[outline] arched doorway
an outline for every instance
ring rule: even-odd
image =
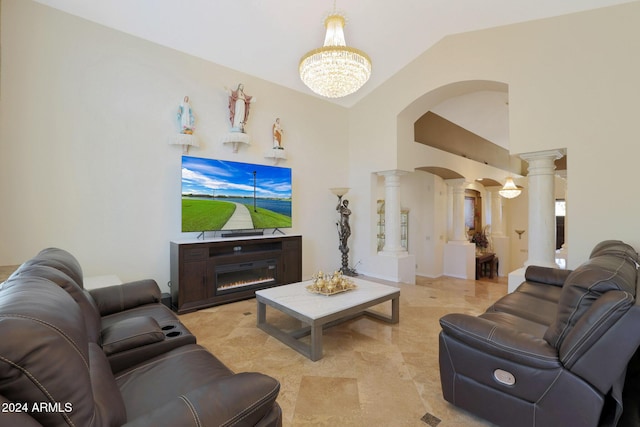
[[[463,179],[463,187],[480,188],[477,213],[481,217],[474,226],[482,229],[498,215],[491,215],[493,195],[508,176],[523,176],[523,161],[508,152],[508,86],[502,82],[482,81],[465,81],[450,84],[431,91],[413,102],[398,117],[398,156],[402,169],[429,173],[437,176],[433,185],[438,187],[438,182],[444,183],[435,195],[429,193],[428,197],[436,198],[444,192],[447,197],[444,211],[423,212],[424,217],[443,217],[446,229],[434,230],[426,236],[426,246],[432,245],[424,252],[444,251],[444,244],[452,238],[452,212],[451,191],[444,182],[448,179]],[[494,130],[489,124],[493,121],[500,130]],[[438,272],[442,274],[445,269],[441,266]],[[489,138],[497,140],[500,144],[493,143]],[[431,202],[430,206],[443,206]],[[501,251],[510,251],[503,247]],[[510,257],[505,253],[505,260]]]

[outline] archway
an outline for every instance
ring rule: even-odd
[[[427,198],[432,196],[433,200],[423,204],[435,209],[431,212],[423,212],[422,217],[427,218],[431,228],[427,233],[424,253],[440,253],[435,257],[443,260],[443,265],[436,268],[440,274],[444,273],[444,248],[446,243],[452,239],[452,213],[453,209],[451,179],[460,179],[462,188],[479,188],[482,194],[482,216],[481,227],[491,223],[494,218],[502,217],[502,205],[497,208],[493,200],[498,188],[508,176],[522,176],[523,161],[509,154],[508,147],[508,85],[501,82],[478,80],[452,83],[436,89],[415,100],[398,115],[398,159],[402,169],[431,174],[435,177],[425,188],[433,187],[435,191],[425,193]],[[461,126],[471,127],[478,132],[485,132],[475,129],[473,122],[489,121],[498,114],[503,115],[495,120],[507,125],[503,132],[507,142],[502,141],[500,146]],[[473,115],[473,109],[464,103],[471,99],[476,109],[480,108],[477,104],[482,98],[493,100],[494,104],[484,109],[469,120],[458,120],[461,124],[454,123],[451,112],[456,110],[456,101],[467,116]],[[509,247],[502,244],[500,250],[505,267],[508,272]],[[434,111],[443,112],[447,117],[438,116]],[[500,208],[500,217],[491,211]],[[469,263],[473,265],[476,261],[470,258]],[[463,257],[470,257],[467,250]],[[471,268],[459,271],[475,271]],[[502,239],[508,242],[508,238],[503,235]],[[437,217],[445,218],[439,221]]]

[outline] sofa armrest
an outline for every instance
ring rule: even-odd
[[[498,324],[490,320],[465,314],[454,313],[443,316],[440,320],[443,333],[481,352],[534,368],[545,369],[555,369],[562,366],[559,360],[557,350],[551,346],[543,339]]]
[[[154,318],[147,316],[140,316],[122,320],[106,328],[102,332],[102,346],[103,350],[107,356],[116,353],[165,340],[165,336],[160,326]]]
[[[153,411],[128,422],[122,427],[140,427],[153,425],[158,427],[214,425],[257,426],[265,417],[272,420],[271,411],[280,409],[275,402],[280,388],[279,382],[273,378],[259,373],[240,373],[223,378],[190,391],[160,406]],[[282,425],[279,417],[274,425]]]
[[[525,280],[529,282],[537,282],[562,287],[566,279],[573,270],[567,270],[556,268],[547,267],[531,265],[525,270]]]
[[[93,289],[89,291],[95,302],[102,317],[103,316],[133,308],[143,305],[153,303],[159,303],[161,300],[161,292],[156,282],[152,279],[148,279],[101,288]]]

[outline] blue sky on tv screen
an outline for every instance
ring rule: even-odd
[[[182,195],[199,195],[237,197],[253,197],[254,191],[254,171],[255,173],[255,183],[256,197],[263,198],[291,198],[291,169],[287,168],[202,158],[182,156]]]

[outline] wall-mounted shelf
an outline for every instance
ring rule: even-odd
[[[240,146],[244,145],[250,145],[250,138],[248,134],[240,132],[229,132],[220,139],[223,144],[231,144],[233,149],[234,154],[235,152],[236,154]]]
[[[273,160],[276,165],[280,160],[286,160],[287,158],[286,153],[284,149],[272,148],[273,149],[266,150],[264,153],[264,157]]]

